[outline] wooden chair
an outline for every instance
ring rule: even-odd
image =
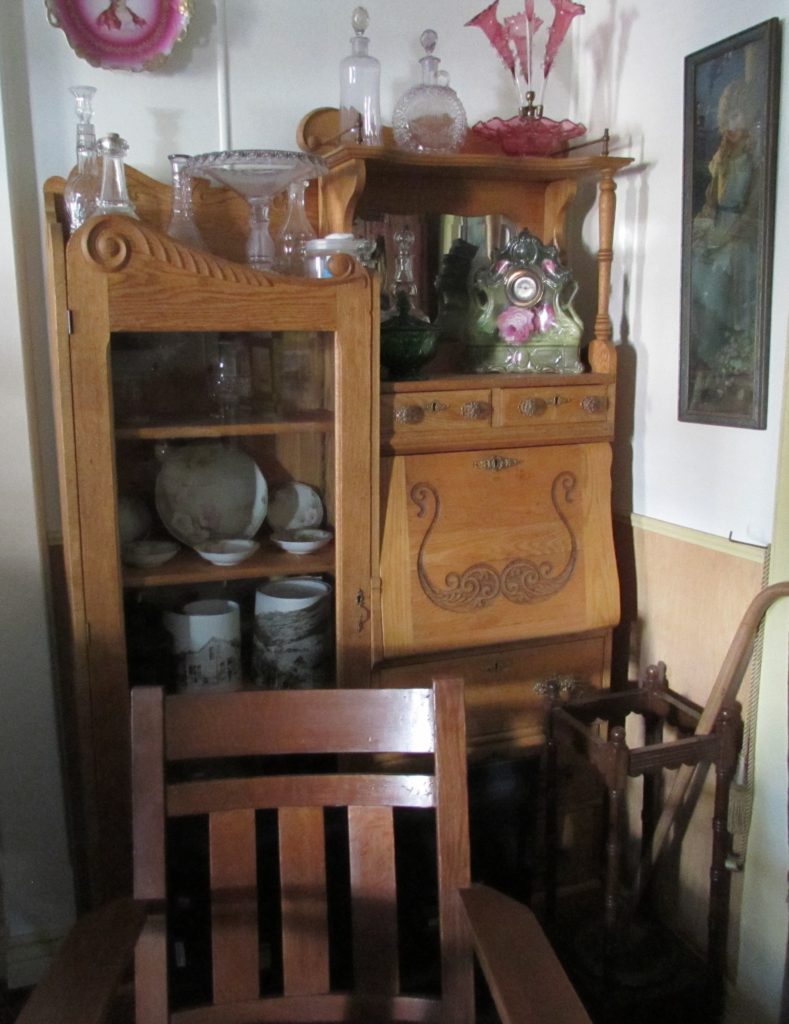
[[[125,958],[134,948],[134,1000],[138,1024],[224,1022],[411,1021],[471,1024],[474,1019],[472,944],[476,950],[500,1016],[506,1024],[588,1024],[589,1020],[534,917],[526,907],[483,886],[470,887],[463,690],[460,680],[442,679],[432,689],[271,691],[165,697],[159,688],[139,688],[132,694],[132,719],[135,898],[106,907],[79,923],[50,975],[34,993],[18,1024],[92,1024],[111,1019],[111,994],[122,977]],[[166,887],[183,858],[168,868],[164,852],[176,821],[193,823],[207,817],[207,876],[211,942],[203,974],[207,977],[205,1005],[174,1008],[169,984],[180,955],[168,947],[178,909]],[[396,936],[410,902],[397,892],[405,870],[396,840],[414,816],[429,816],[428,841],[418,848],[419,906],[434,906],[421,884],[428,877],[427,851],[435,859],[435,939],[440,967],[436,992],[405,991],[400,978],[405,953]],[[346,903],[352,942],[337,956],[329,941],[342,934]],[[339,871],[331,861],[340,835],[347,838],[347,855]],[[264,863],[272,850],[270,809],[275,809],[273,867]],[[275,931],[277,949],[261,957]],[[345,974],[354,984],[345,988],[336,980]],[[271,878],[280,903],[273,907]]]

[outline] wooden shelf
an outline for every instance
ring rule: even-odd
[[[250,558],[235,566],[216,566],[199,556],[196,552],[185,549],[164,565],[154,568],[123,567],[123,584],[125,589],[170,586],[197,583],[207,583],[280,576],[333,572],[335,548],[333,542],[316,552],[304,555],[294,555],[278,550],[269,540],[264,540],[259,550]]]
[[[285,418],[263,417],[241,421],[221,422],[208,418],[185,421],[158,422],[135,425],[118,425],[115,430],[116,440],[158,440],[271,435],[318,432],[331,433],[334,428],[334,415],[327,411],[317,410],[313,412],[292,415]]]

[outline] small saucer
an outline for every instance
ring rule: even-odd
[[[271,538],[272,542],[283,550],[292,554],[301,555],[314,552],[326,546],[332,539],[333,533],[327,530],[312,528],[304,528],[272,533]]]
[[[140,568],[154,568],[164,564],[173,558],[180,549],[180,545],[173,541],[165,540],[134,540],[121,545],[121,554],[123,562],[128,565]]]
[[[259,547],[259,542],[247,539],[224,539],[205,543],[193,548],[200,556],[213,564],[220,566],[232,566],[242,562],[253,555]]]

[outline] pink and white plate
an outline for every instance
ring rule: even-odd
[[[191,0],[45,0],[49,23],[63,30],[70,45],[78,55],[94,66],[107,69],[150,70],[159,66],[171,52],[174,46],[185,34],[191,13]]]

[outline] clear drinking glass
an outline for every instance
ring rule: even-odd
[[[232,421],[248,411],[252,390],[251,368],[248,350],[243,340],[238,338],[219,338],[209,363],[209,391],[215,407],[212,416],[223,421]]]

